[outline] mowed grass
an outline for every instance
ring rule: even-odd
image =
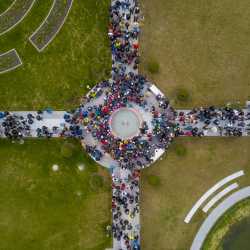
[[[0,110],[20,110],[41,109],[45,107],[51,107],[55,109],[71,109],[80,104],[80,97],[86,93],[86,85],[94,85],[99,81],[110,78],[111,64],[111,56],[109,46],[109,41],[107,36],[109,0],[97,1],[99,0],[75,0],[69,15],[63,27],[56,37],[46,49],[41,53],[37,52],[27,38],[31,35],[45,18],[53,2],[52,0],[37,0],[27,17],[13,30],[0,37],[0,54],[15,47],[23,62],[23,66],[16,70],[5,74],[0,74]]]
[[[190,0],[185,1],[175,0],[158,0],[154,1],[148,0],[142,0],[141,3],[143,14],[145,18],[143,23],[141,39],[141,51],[142,57],[141,72],[154,82],[168,96],[175,107],[186,107],[216,105],[224,105],[229,102],[240,102],[243,106],[246,100],[250,98],[250,73],[249,69],[250,63],[250,32],[249,28],[250,22],[250,2],[247,0],[233,1],[235,0],[208,1]],[[190,94],[191,98],[185,103],[177,101],[176,94],[179,88],[185,88]],[[151,74],[149,64],[152,61],[157,61],[160,67],[159,73]]]
[[[172,104],[175,108],[188,108],[196,106],[223,105],[229,102],[239,102],[243,105],[250,95],[250,82],[249,63],[250,45],[249,41],[250,3],[246,0],[236,2],[232,0],[213,1],[186,1],[142,0],[141,4],[144,17],[141,39],[141,66],[140,71],[150,79],[169,97]],[[250,142],[249,138],[205,138],[201,139],[191,138],[177,138],[175,144],[171,146],[169,152],[163,159],[150,168],[144,170],[142,174],[142,193],[141,197],[142,249],[147,250],[155,249],[162,250],[185,250],[189,249],[197,231],[205,217],[200,211],[187,226],[184,222],[185,216],[200,196],[219,180],[241,169],[245,170],[246,176],[239,180],[242,187],[250,184]],[[151,176],[158,176],[160,185],[152,186],[149,181]],[[178,93],[185,94],[184,98],[178,98]],[[152,71],[152,63],[157,70]]]
[[[63,158],[61,154],[61,148],[64,142],[63,140],[53,140],[49,141],[39,140],[27,140],[23,145],[15,144],[5,140],[0,140],[0,215],[1,219],[0,226],[0,249],[10,250],[102,250],[111,246],[111,238],[106,236],[105,227],[111,223],[110,205],[111,193],[109,175],[107,171],[97,167],[83,152],[79,142],[73,140],[68,141],[74,148],[72,157],[68,158]],[[102,185],[94,186],[96,176],[102,176]],[[58,164],[59,168],[57,172],[52,171],[53,164]],[[78,168],[78,164],[84,164],[85,168],[82,172]]]
[[[110,181],[108,172],[98,166],[86,156],[79,142],[73,140],[68,142],[73,146],[73,155],[62,153],[62,147],[66,143],[62,140],[27,140],[23,145],[15,144],[5,140],[0,140],[0,219],[0,249],[12,250],[102,250],[111,246],[111,238],[106,236],[105,227],[111,223],[110,205],[111,196]],[[80,97],[86,93],[86,85],[93,85],[102,80],[109,78],[111,67],[111,58],[107,33],[109,0],[100,1],[96,0],[74,0],[73,6],[66,22],[60,32],[48,47],[41,53],[37,52],[28,39],[44,19],[52,5],[53,0],[37,0],[27,17],[13,30],[0,37],[0,54],[13,48],[17,50],[23,62],[23,66],[16,70],[0,76],[0,110],[24,110],[41,109],[47,107],[65,110],[77,107],[80,102]],[[0,13],[8,7],[11,2],[6,0],[0,3]],[[53,164],[59,164],[59,172],[52,171]],[[79,164],[85,164],[85,170],[81,171],[77,168]]]
[[[184,218],[197,200],[211,187],[218,181],[227,176],[235,172],[243,169],[246,175],[237,180],[242,188],[250,184],[250,142],[249,138],[205,138],[201,139],[189,138],[178,138],[163,160],[158,162],[150,168],[144,169],[142,173],[141,194],[141,203],[142,249],[147,250],[157,249],[160,250],[185,250],[189,249],[197,231],[206,216],[201,210],[193,218],[190,224],[184,224]],[[154,186],[150,185],[149,181],[149,176],[158,176],[160,181],[160,185]],[[186,148],[186,153],[182,156],[178,152],[179,145]]]
[[[14,3],[14,0],[3,0],[5,1],[0,1],[0,15],[10,6],[13,1]]]

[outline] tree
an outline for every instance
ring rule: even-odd
[[[187,149],[184,145],[180,144],[176,144],[175,147],[175,151],[176,155],[180,157],[184,157],[187,153]]]
[[[74,149],[74,145],[70,143],[67,142],[63,144],[61,148],[61,154],[64,158],[68,158],[72,157]]]
[[[151,59],[147,64],[147,68],[148,70],[151,74],[155,74],[159,73],[160,69],[160,65],[159,64],[155,59]]]
[[[191,97],[189,92],[188,91],[188,90],[183,87],[176,90],[176,97],[177,101],[184,103],[185,103],[189,101],[190,101]]]
[[[149,175],[147,179],[149,184],[152,186],[156,186],[154,187],[160,186],[161,183],[160,178],[159,176],[153,175]]]

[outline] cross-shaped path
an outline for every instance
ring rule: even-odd
[[[183,110],[174,111],[170,106],[167,100],[157,87],[138,76],[139,54],[139,43],[138,39],[140,31],[139,23],[141,16],[137,0],[111,0],[110,23],[108,34],[111,42],[112,58],[112,66],[111,79],[97,86],[89,92],[85,100],[75,112],[69,113],[65,111],[54,111],[50,109],[43,111],[0,112],[0,136],[12,139],[19,139],[31,137],[76,137],[82,140],[83,145],[92,158],[102,165],[109,168],[112,174],[112,205],[113,223],[112,227],[113,241],[113,250],[133,250],[140,249],[140,231],[139,188],[140,170],[159,159],[166,149],[174,136],[247,136],[250,128],[250,109],[239,110],[227,107],[222,109],[212,107],[203,109]],[[116,110],[126,107],[137,110],[143,121],[140,125],[139,129],[143,135],[133,140],[118,140],[111,129],[96,121],[104,120],[109,122],[112,115],[113,102],[116,106]],[[130,90],[139,85],[144,96],[132,96],[124,90],[124,82],[129,85]],[[125,152],[124,147],[131,151],[129,155],[133,155],[133,159],[118,155]],[[112,99],[112,93],[104,92],[105,88],[114,90],[116,98]],[[112,139],[113,144],[119,142],[118,148],[114,149],[107,137]],[[129,145],[135,147],[136,144],[136,149],[129,149]],[[120,94],[125,92],[125,97],[121,98]],[[109,106],[104,106],[102,102],[109,103]],[[125,121],[123,125],[131,122]],[[128,103],[128,99],[134,100]],[[142,85],[138,84],[143,81]]]

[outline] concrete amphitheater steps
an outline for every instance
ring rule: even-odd
[[[21,58],[19,56],[16,50],[14,49],[12,49],[2,54],[0,54],[0,74],[6,73],[15,69],[21,66],[22,64]]]
[[[2,35],[15,28],[26,16],[29,12],[33,6],[36,0],[15,0],[6,11],[3,12],[0,16],[0,35]]]
[[[34,32],[29,38],[30,41],[33,46],[40,52],[44,50],[53,40],[59,32],[64,24],[67,18],[72,6],[73,2],[73,0],[54,0],[53,4],[47,16],[41,24]]]

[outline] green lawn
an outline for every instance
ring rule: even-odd
[[[144,17],[141,40],[141,51],[142,57],[141,72],[155,82],[170,99],[175,107],[186,107],[214,105],[224,105],[228,102],[235,102],[240,101],[242,105],[250,98],[250,73],[249,69],[250,61],[250,44],[249,40],[250,34],[249,30],[250,20],[250,2],[247,0],[241,0],[237,1],[231,0],[207,0],[203,1],[197,0],[188,0],[184,1],[176,0],[140,0]],[[180,88],[185,88],[192,97],[186,102],[178,102],[176,94]],[[157,61],[160,67],[159,73],[150,74],[150,61]]]
[[[29,37],[42,21],[47,14],[53,1],[51,0],[38,0],[35,4],[27,17],[12,31],[0,37],[0,53],[5,52],[10,49],[16,48],[23,62],[23,66],[12,72],[0,75],[0,110],[11,110],[38,109],[50,106],[56,109],[70,109],[75,107],[80,103],[80,98],[86,91],[86,84],[94,85],[99,81],[110,78],[111,62],[111,58],[107,33],[109,0],[89,0],[83,1],[79,0],[75,0],[67,21],[57,36],[47,48],[42,53],[38,53],[28,40]]]
[[[68,142],[74,150],[71,157],[65,158],[66,154],[61,152],[63,146],[66,142],[59,140],[27,140],[23,145],[15,144],[5,140],[0,140],[0,156],[1,160],[0,169],[0,249],[10,250],[102,250],[111,246],[111,238],[106,236],[105,227],[111,223],[111,217],[110,208],[111,200],[110,177],[107,171],[99,167],[86,156],[79,142],[73,140]],[[37,0],[27,17],[13,30],[0,37],[0,54],[15,47],[23,62],[23,66],[11,72],[0,75],[0,110],[22,110],[41,109],[49,106],[55,109],[70,109],[79,105],[81,96],[86,92],[86,84],[93,85],[100,81],[110,77],[111,63],[111,58],[107,33],[109,0],[75,0],[72,9],[66,22],[57,36],[47,48],[42,53],[38,53],[28,40],[29,37],[41,23],[51,7],[53,0]],[[4,11],[12,1],[5,0],[0,2],[0,12]],[[59,172],[52,171],[53,164],[59,164]],[[77,168],[79,164],[85,164],[85,170],[81,172]]]
[[[109,175],[106,170],[100,169],[83,153],[82,148],[79,143],[73,140],[67,143],[71,143],[74,149],[72,157],[64,159],[61,153],[61,148],[64,142],[63,140],[53,140],[49,141],[39,140],[27,140],[23,145],[13,144],[10,141],[0,140],[0,156],[1,160],[0,169],[0,215],[1,219],[0,226],[0,249],[9,250],[101,250],[111,246],[111,239],[106,237],[105,226],[110,223],[111,216],[110,211],[110,204],[111,195]],[[59,171],[55,172],[51,170],[53,164],[59,164]],[[78,168],[78,164],[85,164],[85,170],[81,172]],[[98,181],[99,185],[92,185],[101,178],[102,182]]]
[[[0,16],[1,14],[1,13],[5,11],[11,4],[11,3],[15,1],[13,0],[3,0],[5,1],[0,1]]]

